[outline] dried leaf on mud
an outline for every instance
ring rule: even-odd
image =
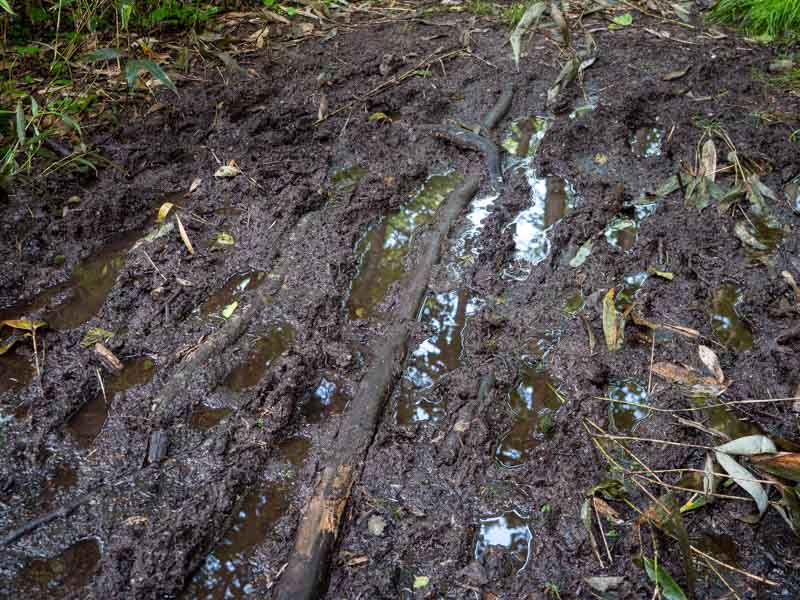
[[[584,582],[595,591],[602,594],[617,588],[623,583],[625,578],[621,576],[596,576],[592,577],[588,577],[584,578]]]
[[[190,193],[190,194],[197,190],[202,183],[202,179],[198,177],[191,182],[188,192]]]
[[[649,273],[667,280],[670,281],[674,280],[674,275],[672,272],[662,271],[654,267],[648,267],[648,273]]]
[[[701,166],[700,175],[712,181],[715,181],[717,168],[717,152],[713,140],[709,139],[704,144],[701,151]]]
[[[643,557],[646,572],[649,578],[661,591],[661,596],[666,600],[688,600],[687,596],[680,587],[661,565],[654,560],[646,557]]]
[[[194,255],[194,250],[192,244],[184,227],[178,215],[175,216],[178,225],[179,231],[180,236],[186,247],[190,255]]]
[[[581,266],[585,261],[591,253],[592,249],[593,241],[589,239],[581,245],[576,254],[569,262],[570,267],[577,268]]]
[[[219,167],[214,173],[214,177],[221,178],[230,178],[235,177],[243,173],[234,160],[231,160],[226,164]]]
[[[776,454],[756,455],[750,458],[750,462],[759,469],[776,476],[793,481],[800,481],[800,454],[796,453],[782,452]]]
[[[708,377],[704,377],[696,371],[673,363],[663,362],[657,362],[652,365],[652,372],[662,378],[673,382],[687,385],[704,384],[712,384],[717,383],[716,379]]]
[[[512,53],[517,70],[519,70],[519,62],[521,50],[521,39],[533,22],[539,20],[545,11],[546,6],[544,2],[540,1],[533,3],[528,7],[512,33],[510,37],[510,42],[512,49]]]
[[[95,353],[102,363],[110,371],[114,373],[120,373],[124,368],[122,363],[106,346],[99,342],[94,345],[94,351]]]
[[[655,190],[655,195],[658,197],[665,197],[676,191],[680,189],[680,182],[677,175],[674,175],[669,178],[663,183]]]
[[[616,305],[614,300],[615,292],[615,288],[611,288],[604,297],[602,320],[605,340],[609,351],[617,351],[622,348],[624,337],[625,320],[622,314],[616,309]]]
[[[713,375],[716,379],[717,383],[723,383],[725,379],[723,372],[720,365],[719,359],[714,351],[710,348],[704,345],[698,345],[698,351],[700,360]]]
[[[671,71],[664,74],[661,78],[664,81],[671,81],[679,79],[683,77],[687,74],[691,67],[690,65],[685,68]]]
[[[777,453],[777,448],[773,441],[769,438],[763,435],[751,435],[738,438],[714,448],[717,453],[721,452],[730,455],[744,455],[749,456],[761,454],[773,454]]]
[[[749,471],[743,467],[731,456],[723,452],[715,452],[715,458],[725,472],[743,489],[755,500],[760,515],[762,516],[768,506],[768,499],[767,494],[763,487]]]

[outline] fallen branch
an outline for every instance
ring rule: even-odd
[[[372,366],[360,384],[347,412],[342,418],[336,446],[315,487],[313,494],[307,504],[296,533],[294,548],[289,558],[287,568],[279,583],[275,598],[279,600],[308,600],[319,597],[324,591],[329,563],[332,556],[352,487],[360,473],[362,463],[376,432],[385,403],[398,376],[405,356],[409,332],[425,294],[432,269],[438,261],[441,249],[455,220],[478,190],[478,174],[471,174],[450,195],[440,213],[437,227],[422,240],[423,247],[411,276],[404,286],[405,292],[397,311],[398,319],[390,330],[375,343]]]

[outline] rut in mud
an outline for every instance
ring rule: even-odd
[[[652,470],[703,469],[704,449],[744,435],[765,434],[787,453],[798,450],[797,408],[790,402],[720,407],[720,400],[792,398],[800,381],[795,294],[781,272],[800,278],[797,186],[800,164],[789,124],[763,124],[756,115],[797,113],[800,103],[753,76],[773,59],[771,50],[732,37],[714,38],[636,13],[638,27],[610,29],[600,13],[582,20],[596,40],[595,59],[547,105],[548,91],[564,63],[555,28],[536,33],[516,69],[502,27],[476,27],[465,14],[362,24],[301,46],[250,55],[244,72],[182,87],[180,97],[149,113],[139,108],[99,148],[122,169],[104,171],[95,179],[64,175],[12,191],[1,221],[0,320],[38,317],[49,323],[30,337],[7,326],[0,331],[0,356],[2,536],[62,507],[71,508],[0,548],[0,592],[12,598],[270,598],[288,578],[299,525],[327,465],[336,464],[355,416],[360,385],[382,367],[389,382],[362,454],[355,456],[339,530],[319,573],[325,598],[443,597],[587,597],[598,592],[584,578],[607,576],[605,597],[651,597],[652,583],[633,557],[658,551],[658,562],[698,598],[717,598],[732,588],[742,597],[775,598],[800,594],[797,538],[777,510],[782,487],[769,485],[772,507],[753,525],[751,496],[727,484],[714,503],[683,513],[694,569],[677,541],[639,515],[668,489],[628,475],[638,460]],[[672,188],[663,185],[695,160],[707,138],[717,141],[720,189],[742,163],[766,188],[751,205],[679,176]],[[482,173],[481,187],[445,234],[414,319],[403,318],[411,285],[453,190],[472,172]],[[476,129],[499,150],[496,157],[450,128],[478,124],[512,84],[509,113],[496,125]],[[703,482],[685,472],[659,475],[682,505]],[[676,364],[709,390],[689,397],[675,382]],[[724,379],[702,372],[698,344],[713,348]],[[99,341],[123,362],[116,376],[93,349]],[[635,459],[611,438],[612,434],[685,444],[625,442]],[[322,93],[339,113],[315,123]],[[691,425],[658,411],[692,406]],[[401,323],[406,329],[402,351],[384,353]],[[213,177],[231,159],[242,171],[234,177]],[[160,223],[156,217],[166,201],[174,206]],[[737,149],[731,158],[722,133]]]

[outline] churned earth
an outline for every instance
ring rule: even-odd
[[[277,45],[239,56],[240,69],[210,69],[128,110],[117,128],[96,133],[96,150],[115,164],[92,176],[62,173],[28,184],[13,184],[0,208],[0,319],[38,318],[48,322],[31,336],[7,326],[0,330],[0,371],[0,590],[5,598],[268,598],[278,588],[303,510],[343,422],[355,419],[348,402],[375,362],[369,351],[389,331],[423,232],[436,225],[439,206],[468,171],[483,172],[481,188],[450,233],[432,276],[394,386],[348,502],[337,548],[329,566],[326,598],[653,598],[652,559],[694,598],[792,598],[800,593],[800,548],[789,522],[800,523],[790,478],[763,484],[771,501],[760,520],[750,495],[728,478],[704,506],[684,506],[703,485],[707,449],[733,438],[762,433],[786,453],[799,450],[798,405],[790,401],[736,404],[745,399],[792,399],[800,382],[798,301],[790,280],[800,278],[797,123],[799,99],[769,82],[767,74],[779,51],[725,32],[631,10],[633,24],[608,26],[624,9],[569,14],[572,49],[548,16],[524,43],[517,69],[504,25],[496,20],[440,7],[435,11],[354,12],[349,22],[316,24],[323,33],[298,45]],[[479,124],[510,82],[514,87],[509,111],[489,137],[501,148],[502,186],[490,179],[483,156],[430,133],[432,126]],[[237,317],[243,329],[176,388],[174,375]],[[548,90],[577,50],[581,69],[548,105]],[[123,363],[116,376],[92,347],[99,341]],[[679,526],[652,515],[665,505],[685,507]],[[697,350],[702,344],[718,358],[720,373],[709,371]],[[11,540],[9,534],[45,514],[53,518]],[[164,432],[163,447],[153,449],[153,431]],[[214,176],[233,159],[233,177]]]

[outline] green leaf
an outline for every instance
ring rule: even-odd
[[[79,124],[71,117],[65,113],[61,113],[59,116],[64,123],[76,131],[81,138],[82,136],[82,132]]]
[[[518,71],[519,69],[519,62],[521,50],[521,41],[523,36],[534,21],[538,24],[539,19],[541,18],[546,8],[546,3],[542,1],[538,1],[530,4],[523,15],[510,37],[510,41],[513,57]]]
[[[620,15],[613,17],[612,22],[620,27],[624,27],[632,25],[633,21],[633,16],[629,13],[625,13]]]
[[[425,587],[429,584],[430,578],[427,576],[415,576],[413,584],[413,589],[419,589]]]
[[[99,327],[93,327],[88,330],[81,340],[80,345],[84,347],[90,347],[97,343],[106,341],[114,337],[115,333],[109,330]]]
[[[654,584],[661,589],[662,595],[665,600],[688,600],[687,596],[680,587],[661,565],[652,559],[646,557],[642,557],[647,575]]]
[[[216,235],[214,239],[214,245],[223,246],[231,246],[235,245],[235,239],[230,233],[223,232]]]
[[[3,10],[9,14],[14,15],[16,14],[13,10],[10,4],[9,0],[0,0],[0,6]]]
[[[656,189],[655,194],[658,197],[665,197],[676,191],[680,189],[680,184],[677,175],[673,175],[665,181]]]
[[[224,307],[221,313],[221,316],[226,319],[230,318],[232,316],[239,304],[237,300]]]
[[[24,112],[21,98],[17,103],[16,112],[16,128],[18,140],[21,146],[25,144],[25,140],[26,138],[25,133],[26,125]]]
[[[88,53],[84,56],[83,60],[89,62],[94,62],[104,60],[112,60],[123,57],[124,55],[122,51],[116,48],[100,48]]]
[[[15,329],[33,332],[37,329],[46,326],[46,322],[42,320],[18,319],[11,319],[7,320],[0,321],[0,327],[5,325]]]
[[[31,114],[33,118],[37,117],[39,113],[39,107],[38,103],[35,98],[31,95]]]
[[[160,66],[150,59],[143,59],[141,60],[134,60],[128,61],[125,67],[126,78],[129,88],[133,86],[139,74],[139,71],[143,69],[147,71],[154,77],[163,83],[170,90],[177,94],[177,89],[174,84]]]

